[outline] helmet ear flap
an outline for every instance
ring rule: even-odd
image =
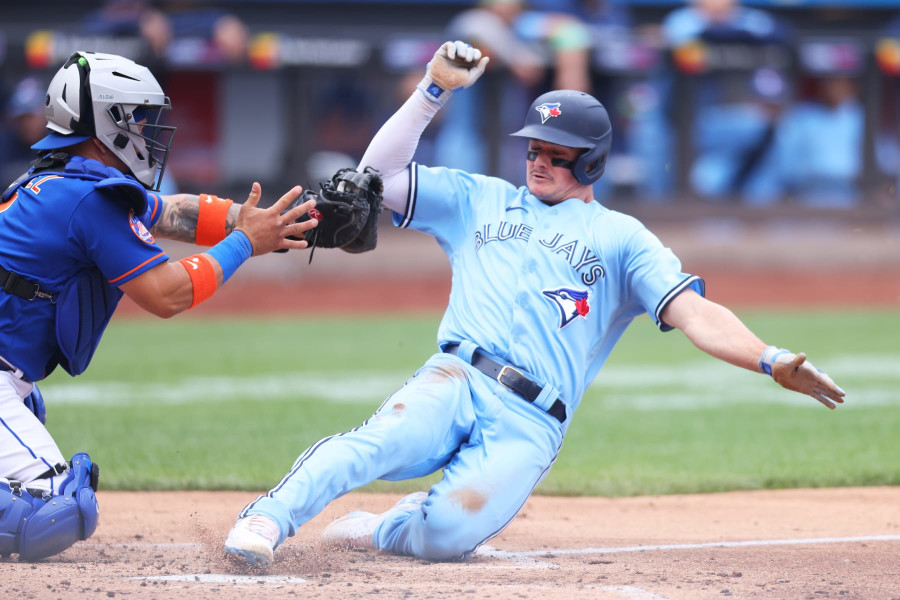
[[[77,137],[90,137],[94,135],[94,122],[89,80],[89,67],[87,61],[81,54],[76,52],[66,62],[54,76],[49,84],[45,100],[45,113],[48,128],[62,135]]]
[[[609,151],[608,144],[605,148],[599,147],[582,152],[580,156],[575,160],[572,170],[575,177],[582,185],[590,185],[597,181],[604,173]]]
[[[77,118],[73,117],[70,123],[70,127],[75,135],[81,135],[94,136],[95,132],[93,110],[93,105],[90,90],[90,67],[88,61],[79,53],[77,52],[70,57],[65,66],[72,66],[77,69],[79,80],[79,114]],[[63,99],[68,92],[64,87],[63,92]]]

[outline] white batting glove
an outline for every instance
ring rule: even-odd
[[[481,51],[462,41],[452,42],[448,41],[441,45],[427,66],[425,77],[418,83],[417,88],[423,92],[428,99],[443,106],[451,95],[453,90],[470,87],[484,72],[489,61],[489,57],[482,57]]]
[[[809,395],[830,409],[834,409],[837,403],[843,403],[845,392],[833,382],[827,374],[819,370],[806,360],[806,355],[802,352],[795,355],[787,350],[772,346],[768,346],[763,352],[758,362],[758,371],[771,375],[775,381],[785,388]]]

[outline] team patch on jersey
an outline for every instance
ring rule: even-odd
[[[588,299],[590,293],[586,290],[577,290],[564,287],[554,289],[550,289],[542,290],[542,293],[554,303],[558,309],[560,318],[560,329],[564,328],[578,317],[586,318],[590,310]]]
[[[534,108],[541,114],[542,124],[543,124],[552,117],[556,117],[562,115],[561,107],[561,103],[558,102],[554,103],[544,103]]]
[[[144,242],[148,244],[153,244],[155,240],[152,235],[142,222],[138,219],[133,210],[129,210],[129,224],[134,234]]]

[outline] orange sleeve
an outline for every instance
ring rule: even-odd
[[[203,246],[212,246],[223,240],[226,235],[226,227],[227,215],[233,201],[229,199],[221,199],[214,195],[203,194],[199,195],[199,208],[196,237],[196,244]]]
[[[218,288],[218,280],[214,267],[208,258],[203,254],[196,254],[178,261],[187,271],[193,286],[193,301],[190,308],[194,307],[212,296]]]

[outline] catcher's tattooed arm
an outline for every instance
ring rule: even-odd
[[[843,402],[845,392],[826,374],[815,368],[802,353],[795,354],[767,345],[743,324],[737,316],[725,307],[704,298],[689,289],[677,295],[660,314],[663,322],[682,331],[696,347],[716,358],[746,369],[770,374],[776,382],[788,389],[809,395],[830,409]]]
[[[161,196],[162,213],[159,219],[151,229],[151,233],[156,237],[189,243],[194,243],[196,239],[200,197],[196,195],[184,194]],[[241,205],[235,204],[229,208],[225,218],[224,229],[226,235],[234,230]]]
[[[205,246],[212,246],[222,240],[237,227],[239,216],[242,210],[247,210],[249,219],[256,212],[263,210],[254,206],[245,208],[246,204],[236,204],[229,199],[219,198],[213,195],[203,194],[199,196],[187,194],[161,195],[161,215],[150,231],[156,237]],[[298,197],[286,211],[291,210],[308,199]],[[279,251],[287,251],[287,246],[278,246]],[[308,212],[308,208],[298,214],[304,215]],[[303,238],[294,236],[290,239],[299,240]],[[258,189],[258,184],[254,183],[253,190]],[[305,226],[304,232],[311,227]],[[291,223],[285,219],[285,224]]]
[[[300,222],[296,221],[316,205],[314,200],[288,208],[301,192],[301,188],[296,186],[285,194],[270,208],[257,207],[261,194],[259,183],[254,183],[248,199],[241,207],[232,234],[208,251],[180,261],[167,261],[147,270],[119,287],[137,304],[152,314],[165,318],[173,316],[195,305],[215,292],[247,258],[267,253],[280,248],[303,249],[308,243],[301,239],[304,233],[319,224],[316,219]],[[203,265],[208,265],[208,276],[205,281],[199,281],[206,288],[203,297],[198,298],[198,278],[190,276],[201,267],[201,260]]]

